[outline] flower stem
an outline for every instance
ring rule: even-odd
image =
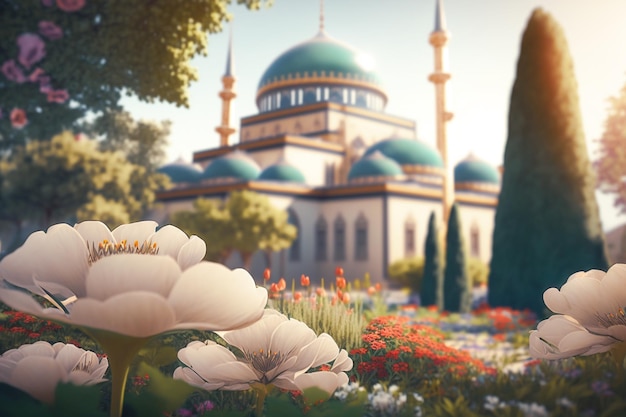
[[[263,417],[263,412],[265,400],[269,392],[274,388],[272,384],[267,385],[259,383],[254,383],[256,384],[252,384],[252,389],[253,388],[257,395],[256,405],[254,413],[256,417]]]
[[[101,330],[90,329],[82,330],[98,342],[106,354],[111,372],[112,385],[110,411],[110,417],[121,417],[123,408],[125,389],[130,366],[133,360],[137,355],[142,347],[148,342],[149,338],[139,338],[123,335]]]

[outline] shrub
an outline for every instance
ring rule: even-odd
[[[424,258],[420,257],[413,257],[396,261],[389,265],[388,270],[389,279],[399,287],[409,287],[413,293],[419,293],[421,289],[422,280],[424,269]]]

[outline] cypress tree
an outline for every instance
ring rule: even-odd
[[[424,270],[422,279],[421,298],[421,304],[425,306],[430,305],[436,305],[439,310],[443,310],[443,268],[441,256],[441,249],[438,234],[438,229],[436,224],[435,213],[432,212],[429,219],[428,228],[425,244],[425,259]]]
[[[461,225],[456,202],[451,208],[448,223],[446,238],[446,257],[444,279],[444,290],[443,297],[445,310],[453,312],[468,313],[471,309],[471,294],[466,255],[461,230]]]
[[[516,77],[511,94],[502,186],[496,213],[489,281],[489,304],[496,306],[509,306],[517,309],[530,308],[540,315],[545,311],[541,293],[550,287],[560,287],[572,273],[593,268],[607,269],[607,261],[598,208],[594,193],[594,179],[588,157],[581,120],[573,65],[562,29],[550,15],[541,9],[534,9],[522,38]]]

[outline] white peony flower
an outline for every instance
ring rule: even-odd
[[[534,358],[556,359],[580,355],[589,355],[610,350],[620,343],[626,342],[626,319],[624,311],[626,304],[626,264],[616,264],[606,272],[595,270],[584,272],[578,272],[570,276],[567,282],[560,289],[550,288],[544,292],[544,302],[554,313],[561,313],[539,323],[537,330],[531,331],[530,338],[530,353]]]
[[[44,403],[50,404],[54,403],[55,390],[58,383],[71,383],[77,385],[92,385],[105,381],[103,377],[108,367],[108,362],[106,358],[99,359],[94,352],[86,351],[71,344],[57,343],[53,345],[47,342],[40,341],[33,344],[25,344],[16,349],[11,349],[0,356],[0,382],[8,384],[28,393],[33,397]]]
[[[64,224],[53,225],[47,233],[35,232],[27,240],[23,246],[0,262],[0,277],[12,284],[51,299],[58,309],[45,308],[24,292],[8,289],[0,289],[0,299],[13,308],[44,318],[75,325],[88,330],[103,330],[128,336],[143,338],[178,329],[225,330],[245,326],[259,319],[266,304],[267,294],[265,288],[257,288],[251,276],[243,269],[231,270],[220,264],[201,261],[205,251],[205,243],[194,235],[190,238],[173,226],[166,226],[154,233],[156,222],[142,222],[123,225],[111,232],[101,222],[83,222],[74,227]]]
[[[72,227],[63,223],[50,227],[47,233],[34,232],[21,247],[0,262],[0,277],[11,284],[28,290],[51,301],[58,308],[46,308],[28,294],[11,288],[0,288],[0,300],[13,308],[42,318],[75,325],[97,340],[109,357],[112,373],[112,415],[121,415],[122,404],[128,368],[135,355],[151,337],[169,331],[187,329],[210,330],[227,330],[246,326],[260,319],[267,301],[267,291],[263,288],[257,288],[250,274],[242,269],[231,270],[221,264],[201,261],[205,253],[205,243],[197,237],[188,238],[186,234],[173,226],[166,226],[155,232],[156,222],[141,222],[122,225],[111,232],[102,222],[84,222]]]
[[[204,342],[193,342],[179,351],[178,357],[186,366],[177,368],[174,373],[174,378],[181,379],[193,385],[209,390],[221,389],[228,390],[244,390],[257,385],[274,386],[289,390],[305,390],[311,387],[317,387],[331,394],[339,387],[347,383],[348,378],[344,371],[352,369],[352,361],[345,350],[340,350],[332,337],[324,333],[318,336],[305,324],[297,320],[288,318],[275,310],[267,309],[261,320],[245,328],[224,332],[218,332],[226,342],[240,350],[242,356],[237,356],[223,346],[210,341]],[[333,365],[327,371],[306,372],[310,369],[325,365],[332,361]]]

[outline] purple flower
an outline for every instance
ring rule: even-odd
[[[50,7],[54,5],[54,0],[42,0],[42,5],[46,7]]]
[[[209,400],[208,400],[201,403],[195,405],[196,412],[202,414],[206,412],[208,412],[214,409],[215,405]]]
[[[24,74],[22,70],[16,64],[15,60],[12,59],[5,62],[2,66],[1,70],[2,72],[8,80],[19,83],[24,83],[27,79]]]
[[[176,416],[181,417],[191,417],[195,414],[190,410],[185,408],[181,408],[176,411]]]
[[[48,102],[53,102],[61,104],[68,100],[69,96],[67,90],[50,90],[47,94],[47,98]]]
[[[38,77],[38,79],[40,87],[40,92],[46,94],[52,91],[53,91],[50,80],[50,77],[46,75],[42,75]]]
[[[29,33],[24,33],[18,37],[17,42],[19,49],[19,55],[18,60],[26,69],[30,69],[31,66],[44,58],[46,54],[45,49],[45,45],[41,38],[37,34]]]
[[[55,40],[59,39],[63,37],[63,30],[57,25],[54,22],[46,20],[41,20],[38,25],[39,33],[50,40]]]

